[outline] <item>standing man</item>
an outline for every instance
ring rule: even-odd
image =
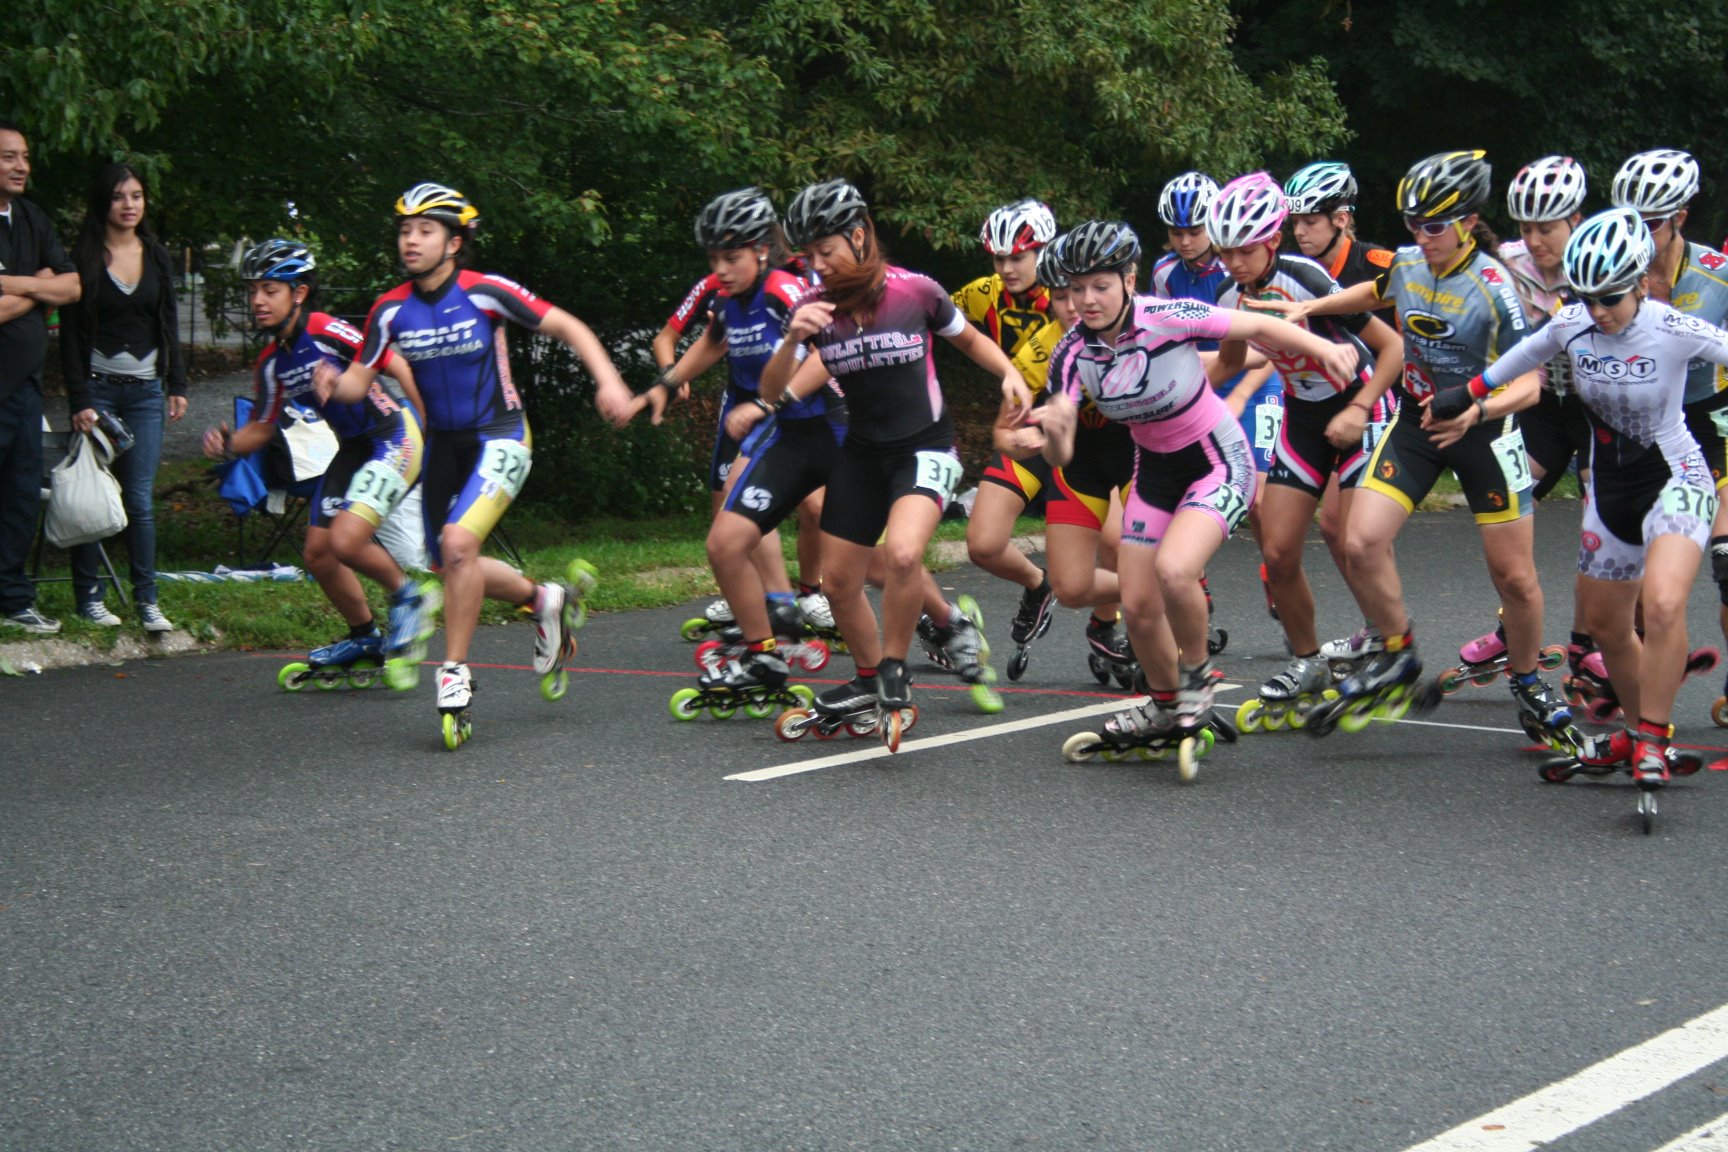
[[[26,557],[36,529],[43,473],[42,432],[42,378],[47,342],[46,316],[51,309],[80,299],[79,279],[43,211],[22,197],[30,171],[27,143],[18,125],[0,119],[0,636],[19,631],[48,635],[60,632],[61,624],[36,611],[34,586],[25,572]]]

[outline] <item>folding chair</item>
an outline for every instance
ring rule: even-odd
[[[46,577],[41,575],[42,559],[45,542],[45,527],[48,502],[51,495],[51,473],[53,468],[60,463],[70,448],[73,431],[53,431],[44,415],[42,424],[44,473],[41,486],[41,501],[30,576],[31,581],[36,584],[72,582],[72,575]],[[103,542],[98,541],[96,545],[104,574],[98,577],[99,585],[104,582],[109,584],[122,605],[130,605],[130,593],[119,578]]]

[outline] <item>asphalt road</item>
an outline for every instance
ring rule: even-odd
[[[1219,747],[1190,786],[1164,764],[1064,764],[1060,742],[1094,717],[924,748],[917,743],[1106,702],[1083,666],[1080,615],[1063,613],[1000,717],[981,717],[939,672],[919,675],[920,723],[902,754],[750,782],[727,776],[873,748],[867,740],[781,744],[766,721],[674,721],[664,702],[694,671],[676,626],[695,606],[591,620],[568,698],[549,705],[536,692],[527,627],[488,629],[477,644],[476,738],[455,754],[442,750],[430,690],[281,693],[278,655],[231,654],[90,668],[0,682],[0,1099],[0,1149],[65,1149],[1406,1149],[1728,1003],[1724,940],[1728,782],[1709,771],[1669,788],[1655,835],[1640,834],[1626,783],[1543,785],[1503,687],[1465,690],[1429,719],[1319,740],[1282,732]],[[1414,520],[1398,549],[1431,665],[1492,622],[1493,601],[1468,519],[1449,513]],[[1728,1110],[1728,1065],[1713,1059],[1553,1145],[1566,1150],[1655,1149]],[[1282,665],[1282,648],[1261,604],[1250,545],[1236,541],[1213,567],[1231,682],[1252,686]],[[1552,638],[1564,640],[1578,506],[1557,504],[1538,517]],[[944,580],[983,599],[1002,661],[1014,593],[969,568]],[[1707,718],[1716,678],[1684,688],[1679,741],[1728,746]],[[1328,632],[1357,623],[1317,543],[1309,554]],[[1691,605],[1694,643],[1714,636],[1714,590],[1701,585]],[[816,680],[850,674],[843,658]]]

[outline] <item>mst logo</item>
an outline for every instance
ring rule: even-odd
[[[1623,360],[1614,357],[1579,354],[1575,359],[1578,375],[1616,383],[1639,381],[1651,378],[1656,371],[1656,364],[1650,357],[1636,356]]]

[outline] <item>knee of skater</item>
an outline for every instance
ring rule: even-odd
[[[889,579],[902,579],[917,573],[923,566],[923,549],[900,545],[889,544],[884,546],[883,552]]]
[[[1088,580],[1081,582],[1063,578],[1053,572],[1049,578],[1052,592],[1060,605],[1065,608],[1075,609],[1091,607],[1092,582]]]
[[[1501,575],[1495,582],[1503,603],[1509,601],[1521,604],[1534,604],[1541,599],[1541,589],[1534,568],[1528,569]]]
[[[1299,544],[1296,548],[1268,545],[1263,550],[1263,558],[1269,579],[1280,580],[1295,576],[1301,569],[1302,554]]]
[[[976,542],[969,537],[967,541],[968,555],[971,562],[981,567],[988,567],[1000,558],[1003,552],[1003,547],[995,543],[980,540]]]
[[[1643,592],[1641,600],[1646,635],[1655,635],[1676,631],[1685,632],[1686,595],[1666,591],[1658,592],[1647,586]]]
[[[1197,587],[1201,576],[1201,570],[1192,564],[1176,558],[1168,559],[1161,553],[1155,564],[1155,573],[1159,585],[1167,595],[1171,592],[1177,592],[1190,586]]]
[[[445,570],[449,570],[467,566],[473,563],[478,554],[478,546],[467,532],[446,530],[441,536],[441,549]]]

